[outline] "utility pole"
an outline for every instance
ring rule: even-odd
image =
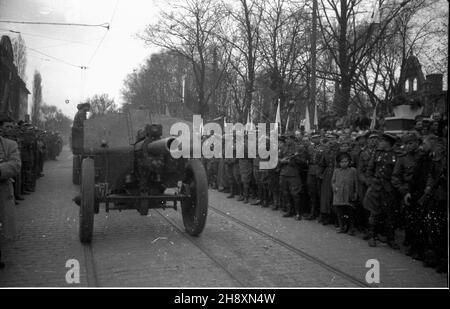
[[[316,102],[316,56],[317,34],[317,0],[313,0],[312,20],[311,41],[311,68],[310,91],[310,99],[309,106],[313,108],[308,110],[313,111],[313,114],[317,109],[315,108]],[[314,113],[310,119],[313,119],[317,116]],[[319,128],[313,128],[316,130]]]

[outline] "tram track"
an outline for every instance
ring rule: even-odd
[[[318,258],[313,256],[302,250],[293,246],[286,242],[250,225],[249,224],[226,213],[210,205],[209,204],[208,209],[211,210],[244,228],[269,240],[285,248],[291,252],[331,272],[361,287],[370,287],[370,285],[363,281],[333,266],[325,262]]]
[[[333,274],[350,282],[359,287],[371,287],[367,283],[312,255],[303,250],[298,248],[251,225],[215,207],[209,205],[208,209],[214,213],[236,224],[244,229],[253,233],[272,243],[282,247],[292,253],[320,267]],[[162,219],[175,229],[176,232],[180,234],[197,248],[205,255],[234,282],[234,286],[239,287],[251,287],[253,283],[240,277],[233,272],[228,265],[216,257],[212,250],[203,244],[195,237],[188,235],[185,231],[183,226],[176,220],[165,215],[158,209],[152,210],[159,215]],[[86,276],[88,287],[99,287],[99,283],[97,274],[93,249],[91,244],[84,244],[83,249],[85,262]]]
[[[213,261],[215,265],[224,271],[237,285],[241,287],[248,286],[248,284],[239,279],[235,276],[233,274],[224,263],[220,262],[217,258],[215,258],[213,254],[201,244],[193,237],[189,235],[185,232],[183,227],[180,227],[180,225],[172,219],[165,216],[158,210],[154,209],[154,211],[173,227],[174,227],[176,231],[195,246],[211,260]]]

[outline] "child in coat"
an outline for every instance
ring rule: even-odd
[[[355,235],[354,222],[354,203],[357,199],[357,172],[354,167],[350,167],[351,157],[348,153],[342,153],[337,157],[338,167],[334,169],[332,178],[333,200],[333,206],[337,214],[339,226],[338,234],[347,232],[351,235]],[[347,220],[347,229],[345,229],[345,224]]]

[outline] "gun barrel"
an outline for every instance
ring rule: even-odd
[[[138,151],[145,151],[150,155],[162,155],[169,154],[171,145],[175,140],[177,138],[173,137],[169,137],[161,139],[149,143],[146,139],[140,142],[135,145],[135,150]]]

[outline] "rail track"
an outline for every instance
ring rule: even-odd
[[[251,232],[288,250],[298,256],[305,259],[350,282],[359,287],[370,287],[370,285],[363,281],[321,260],[320,259],[309,254],[305,251],[295,247],[286,242],[275,237],[261,230],[250,225],[245,222],[222,211],[210,205],[209,205],[208,209]],[[176,229],[177,232],[181,234],[206,255],[220,268],[226,272],[229,276],[232,279],[240,286],[249,286],[248,283],[241,280],[223,263],[217,258],[216,258],[212,252],[195,238],[190,236],[184,232],[184,228],[176,221],[163,215],[160,211],[156,210],[157,213],[167,222]]]

